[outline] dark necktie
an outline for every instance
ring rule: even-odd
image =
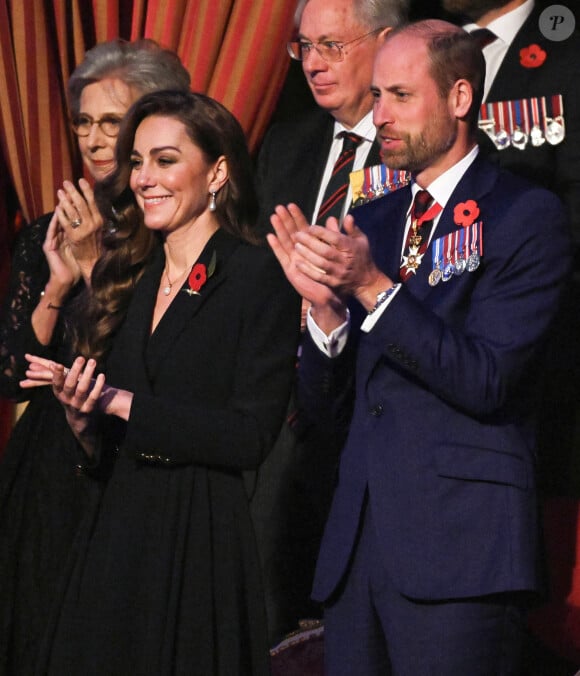
[[[481,49],[482,49],[496,40],[497,36],[493,32],[486,28],[480,28],[471,32],[471,36],[475,39]]]
[[[322,220],[334,215],[338,220],[341,215],[345,197],[347,195],[349,184],[349,175],[353,167],[356,149],[362,140],[361,136],[348,132],[341,132],[339,136],[343,137],[343,143],[341,152],[333,168],[332,174],[325,191],[318,214],[317,222],[322,223]]]
[[[419,190],[415,196],[411,210],[411,225],[408,232],[401,267],[400,276],[402,281],[407,281],[411,275],[415,273],[427,248],[434,218],[441,210],[441,206],[434,202],[429,192],[425,190]]]

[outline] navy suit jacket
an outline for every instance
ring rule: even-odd
[[[471,198],[479,205],[483,227],[483,255],[478,269],[430,287],[431,248],[416,273],[400,290],[369,333],[358,331],[360,310],[353,306],[349,341],[341,356],[329,360],[306,336],[300,364],[300,394],[304,409],[323,425],[347,424],[349,396],[354,395],[354,409],[341,461],[337,485],[318,560],[313,597],[325,601],[336,588],[346,570],[367,492],[382,558],[398,590],[411,597],[425,599],[470,597],[509,590],[536,590],[540,585],[534,432],[531,412],[542,342],[554,314],[570,261],[570,244],[563,207],[554,194],[531,185],[477,157],[459,183],[442,214],[433,240],[458,229],[453,217],[454,206]],[[375,261],[394,281],[398,279],[405,216],[412,196],[409,186],[356,210],[356,222],[368,236]]]

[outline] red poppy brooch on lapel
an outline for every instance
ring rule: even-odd
[[[480,210],[476,201],[474,200],[469,200],[457,204],[454,209],[453,215],[455,224],[459,225],[465,228],[469,227],[473,224],[480,214]]]
[[[198,263],[194,264],[188,278],[188,288],[182,289],[190,295],[201,295],[201,290],[208,280],[214,273],[216,265],[216,252],[214,251],[207,269],[205,263]]]
[[[520,64],[526,68],[536,68],[541,66],[545,62],[547,55],[545,51],[537,44],[532,44],[520,50]]]

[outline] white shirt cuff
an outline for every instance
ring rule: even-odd
[[[350,325],[350,314],[347,308],[347,317],[345,322],[336,328],[327,336],[318,326],[311,315],[311,307],[307,312],[307,319],[306,317],[307,328],[313,341],[320,351],[330,358],[336,357],[340,355],[346,344],[348,337]]]
[[[397,286],[387,300],[383,303],[373,312],[366,317],[361,326],[361,331],[366,332],[370,332],[382,315],[386,309],[390,304],[396,296],[400,290],[402,284],[398,284]]]

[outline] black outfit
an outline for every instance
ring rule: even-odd
[[[210,239],[199,260],[208,267],[215,252],[216,268],[197,295],[180,290],[151,335],[151,320],[165,261],[160,248],[137,286],[107,362],[107,382],[135,393],[128,422],[105,416],[99,459],[102,463],[110,453],[118,455],[101,504],[86,521],[75,546],[75,558],[53,626],[46,639],[40,673],[120,676],[135,675],[258,676],[269,673],[265,615],[260,572],[243,473],[257,470],[277,435],[287,406],[297,344],[299,300],[268,248],[247,245],[220,230]]]
[[[266,598],[271,642],[275,643],[296,628],[299,619],[322,616],[322,608],[310,599],[315,562],[334,487],[339,453],[344,438],[336,438],[332,430],[320,431],[311,426],[304,426],[302,417],[293,403],[289,410],[289,421],[284,427],[274,449],[260,470],[251,506],[265,578]],[[274,124],[265,136],[257,162],[256,185],[260,203],[261,225],[265,230],[271,229],[269,218],[278,204],[296,203],[308,219],[312,216],[333,139],[334,117],[317,108],[298,119]],[[381,164],[378,145],[375,141],[368,152],[365,167]]]
[[[535,148],[529,141],[523,151],[511,146],[499,151],[484,132],[480,132],[478,140],[483,153],[494,162],[547,188],[558,194],[566,206],[574,242],[574,274],[568,285],[550,340],[545,382],[543,386],[539,433],[540,485],[547,495],[580,494],[580,467],[576,459],[578,455],[577,440],[580,427],[580,354],[576,348],[580,330],[580,90],[577,83],[580,70],[580,33],[577,29],[569,38],[560,42],[547,39],[539,30],[538,18],[549,2],[536,2],[533,11],[517,33],[504,58],[493,82],[486,100],[490,102],[525,99],[562,94],[566,134],[564,140],[556,146],[546,142]],[[539,67],[527,68],[520,63],[520,49],[537,44],[546,54],[546,60]]]
[[[27,363],[23,356],[27,352],[53,358],[63,363],[69,363],[70,357],[63,331],[63,320],[71,301],[64,304],[50,346],[43,346],[38,342],[31,325],[31,315],[48,280],[49,271],[42,247],[52,213],[24,226],[18,239],[12,263],[11,278],[0,321],[0,395],[19,401],[31,400],[14,429],[0,462],[0,673],[6,676],[25,676],[32,673],[41,636],[45,628],[57,581],[65,564],[76,530],[87,505],[98,498],[100,483],[88,480],[80,467],[85,459],[66,422],[63,409],[48,387],[23,391],[17,383],[24,378]]]

